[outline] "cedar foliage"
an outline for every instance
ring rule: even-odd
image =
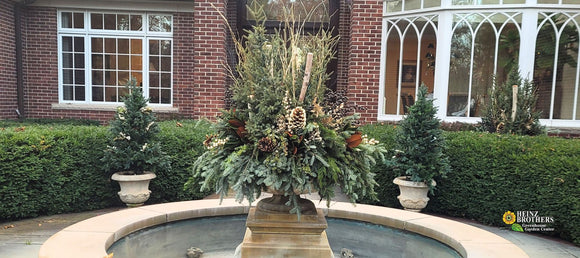
[[[516,67],[509,73],[507,81],[501,85],[497,85],[496,80],[494,80],[494,87],[491,87],[489,94],[490,100],[484,108],[482,118],[480,125],[483,130],[490,132],[505,133],[523,135],[537,135],[545,133],[545,129],[539,121],[542,112],[536,111],[537,93],[537,88],[533,83],[528,80],[523,80],[518,71],[520,69]],[[518,85],[516,116],[512,118],[513,90],[513,85]]]

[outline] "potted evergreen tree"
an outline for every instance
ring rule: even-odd
[[[111,123],[110,128],[111,139],[102,160],[106,171],[113,171],[112,179],[118,181],[121,189],[119,195],[122,201],[130,207],[141,206],[149,197],[151,192],[148,188],[150,180],[156,177],[154,171],[159,170],[168,170],[170,166],[168,156],[162,151],[159,143],[154,141],[154,137],[160,130],[155,121],[155,117],[151,108],[147,106],[148,99],[143,96],[142,88],[136,86],[136,80],[132,77],[127,84],[128,94],[123,98],[124,106],[118,107],[114,119]]]
[[[407,116],[400,122],[395,140],[397,145],[397,154],[387,163],[391,168],[402,175],[396,178],[392,181],[399,186],[401,194],[398,198],[402,206],[407,210],[418,212],[426,206],[429,199],[427,196],[428,192],[432,193],[436,183],[434,179],[436,177],[445,175],[450,169],[447,158],[443,153],[444,146],[445,144],[440,127],[440,121],[435,116],[437,109],[433,104],[433,100],[427,98],[428,91],[426,85],[421,85],[418,92],[417,99],[414,105],[410,107]]]

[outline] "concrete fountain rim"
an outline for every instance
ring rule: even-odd
[[[146,228],[158,225],[181,220],[204,217],[235,215],[247,214],[250,207],[246,204],[240,204],[231,199],[224,199],[221,205],[217,199],[167,203],[130,208],[97,216],[74,224],[58,232],[49,238],[41,247],[39,253],[39,258],[67,258],[88,257],[102,258],[107,255],[106,250],[114,243],[130,233]],[[372,223],[411,232],[434,239],[447,245],[458,252],[463,257],[529,257],[523,250],[511,242],[497,235],[479,228],[451,220],[424,214],[377,206],[339,202],[332,202],[329,208],[324,201],[317,206],[322,209],[327,217],[353,220]]]

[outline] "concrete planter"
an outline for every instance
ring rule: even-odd
[[[145,201],[149,199],[151,191],[148,188],[150,180],[154,179],[157,176],[151,172],[146,172],[141,175],[128,175],[127,172],[119,172],[112,175],[111,179],[117,181],[120,186],[120,190],[118,194],[121,200],[129,207],[135,207],[143,205]]]
[[[420,212],[424,208],[425,208],[429,200],[427,196],[429,189],[426,183],[422,182],[415,182],[407,180],[405,176],[394,178],[393,183],[398,185],[400,190],[400,194],[397,198],[405,210],[416,212]],[[433,185],[436,185],[435,181],[433,181]]]

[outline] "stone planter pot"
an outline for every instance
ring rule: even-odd
[[[151,172],[146,172],[141,175],[132,175],[126,174],[129,172],[119,172],[112,175],[111,179],[117,181],[120,186],[120,190],[118,194],[121,200],[129,207],[135,207],[143,205],[145,201],[149,199],[151,191],[148,188],[150,180],[154,179],[157,176]]]
[[[423,182],[415,182],[407,180],[405,176],[394,178],[393,183],[398,185],[400,190],[400,194],[397,198],[405,210],[416,212],[420,212],[424,208],[425,208],[429,200],[427,196],[429,189],[428,185]],[[436,185],[435,181],[433,181],[433,185]]]

